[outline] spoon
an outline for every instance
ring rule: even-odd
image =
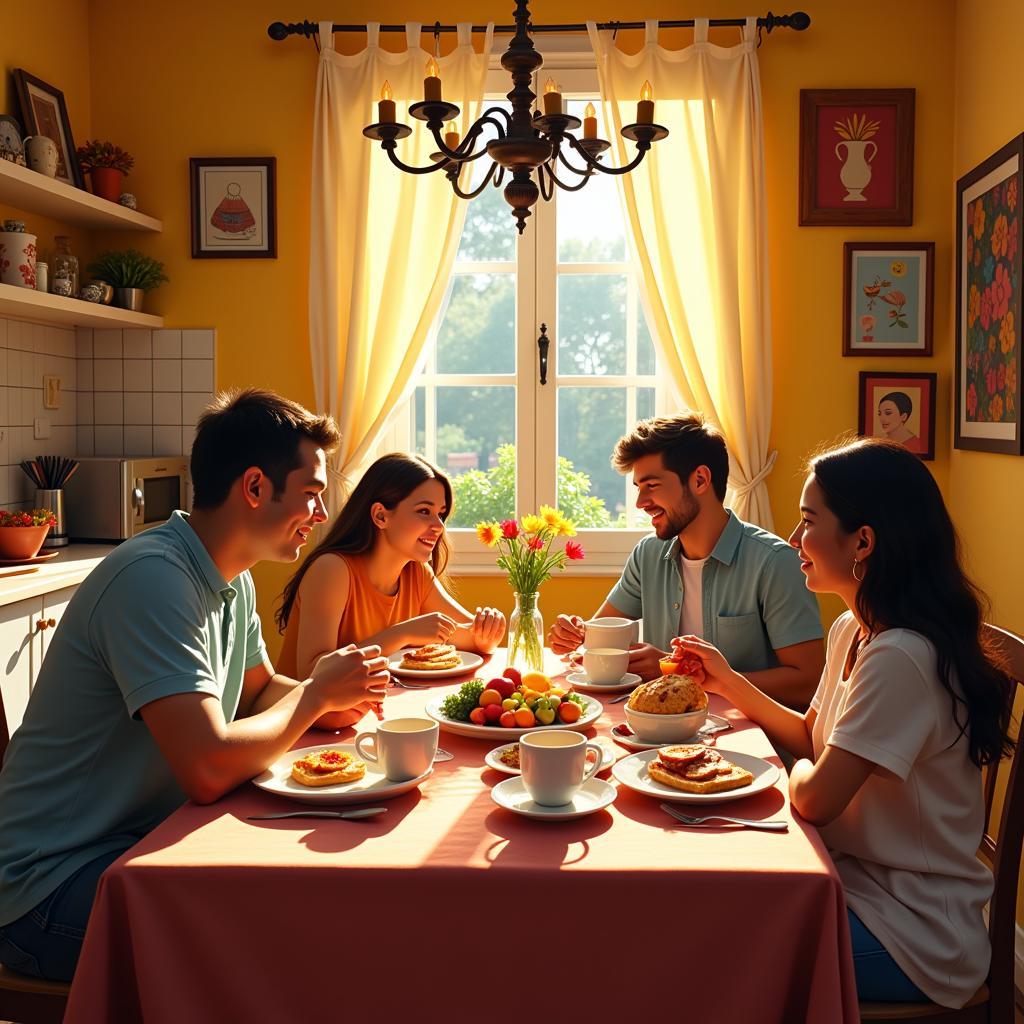
[[[324,810],[309,810],[262,815],[248,816],[247,820],[266,820],[290,818],[327,818],[350,819],[362,819],[376,816],[387,811],[386,807],[372,807],[368,808],[361,808],[348,811]]]

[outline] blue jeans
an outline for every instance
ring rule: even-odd
[[[16,972],[50,980],[70,982],[76,967],[100,876],[131,844],[126,844],[124,848],[108,852],[81,867],[38,905],[22,917],[0,928],[0,963]]]
[[[858,996],[861,1000],[873,1002],[925,1002],[929,999],[914,984],[893,959],[885,948],[866,927],[853,911],[847,908]]]

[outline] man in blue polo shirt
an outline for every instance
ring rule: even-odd
[[[263,643],[250,567],[259,560],[295,561],[312,528],[327,518],[321,495],[326,485],[325,455],[339,440],[334,422],[269,392],[253,390],[220,397],[200,420],[192,452],[193,513],[175,512],[167,522],[118,546],[85,580],[73,598],[50,645],[20,727],[14,732],[0,775],[0,963],[17,971],[56,980],[71,980],[100,875],[106,867],[187,799],[210,803],[267,767],[323,716],[370,704],[369,690],[385,686],[389,677],[378,647],[339,650],[320,659],[310,679],[299,681],[275,675]]]
[[[631,649],[629,669],[647,680],[660,675],[659,659],[665,657],[674,636],[692,634],[708,640],[721,650],[731,665],[772,697],[795,708],[806,708],[817,686],[824,663],[823,632],[816,600],[806,587],[796,552],[782,538],[742,521],[724,507],[730,460],[723,437],[698,414],[681,415],[644,420],[617,444],[612,461],[621,474],[631,471],[638,491],[637,506],[649,515],[656,534],[644,538],[634,549],[619,580],[595,615],[642,619],[644,642]],[[549,634],[549,644],[556,653],[569,653],[583,642],[584,621],[577,615],[560,615]]]

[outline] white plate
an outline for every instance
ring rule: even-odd
[[[661,747],[674,745],[679,742],[695,742],[701,739],[705,734],[706,729],[729,724],[725,718],[708,714],[705,725],[689,740],[683,741],[674,741],[654,743],[640,740],[635,734],[627,736],[621,733],[619,729],[628,727],[627,723],[619,723],[610,730],[611,737],[622,746],[633,751],[640,751],[656,749]],[[713,735],[726,730],[721,730],[716,728]]]
[[[672,802],[703,804],[735,800],[772,788],[780,774],[778,767],[761,758],[740,752],[718,749],[719,754],[734,764],[751,772],[754,777],[750,785],[737,789],[713,793],[689,793],[659,783],[650,778],[646,766],[659,755],[656,749],[643,751],[622,759],[613,766],[612,775],[623,785],[639,793]]]
[[[552,821],[568,820],[590,814],[612,804],[617,794],[616,787],[603,780],[592,778],[584,783],[577,792],[570,804],[552,807],[545,806],[535,803],[526,790],[521,776],[504,780],[491,789],[491,799],[500,806],[526,817]]]
[[[490,767],[505,774],[519,776],[522,770],[506,765],[501,759],[500,755],[508,748],[517,745],[513,743],[508,743],[495,748],[488,752],[485,758],[485,763]],[[603,753],[601,764],[598,771],[603,771],[611,767],[615,760],[614,754],[598,741]],[[588,758],[588,765],[591,763]]]
[[[572,684],[575,689],[598,693],[602,692],[609,693],[622,692],[626,690],[635,688],[641,681],[640,675],[633,673],[627,673],[617,682],[609,684],[600,684],[592,681],[585,671],[574,671],[566,674],[565,678],[568,683]]]
[[[401,665],[404,655],[417,648],[406,648],[391,655],[388,659],[388,668],[391,673],[405,677],[420,679],[437,679],[448,678],[465,674],[482,665],[484,661],[483,657],[476,653],[457,651],[462,663],[450,669],[436,670],[421,670],[402,668]]]
[[[352,782],[319,787],[303,786],[291,778],[291,768],[294,761],[313,752],[329,749],[351,754],[362,760],[353,744],[321,744],[290,751],[252,780],[256,786],[267,792],[314,804],[346,805],[392,798],[418,787],[433,771],[432,767],[420,777],[402,782],[392,782],[385,777],[381,768],[367,760],[364,778]]]
[[[427,703],[424,709],[427,715],[439,723],[441,729],[457,735],[483,739],[512,741],[519,738],[525,733],[543,730],[567,730],[580,731],[585,729],[598,719],[603,711],[603,705],[598,701],[585,695],[580,695],[584,706],[580,719],[571,724],[558,723],[524,728],[506,728],[498,726],[480,726],[470,722],[464,722],[451,719],[442,714],[441,707],[444,698],[440,696],[434,698]]]

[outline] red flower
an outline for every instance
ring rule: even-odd
[[[527,540],[527,547],[533,551],[538,551],[543,549],[545,541],[541,535],[537,535]]]
[[[514,539],[519,536],[520,531],[518,522],[514,519],[510,519],[501,522],[500,526],[503,538],[509,540]]]
[[[571,560],[582,560],[584,557],[584,551],[581,545],[574,541],[567,541],[565,548],[565,555]]]

